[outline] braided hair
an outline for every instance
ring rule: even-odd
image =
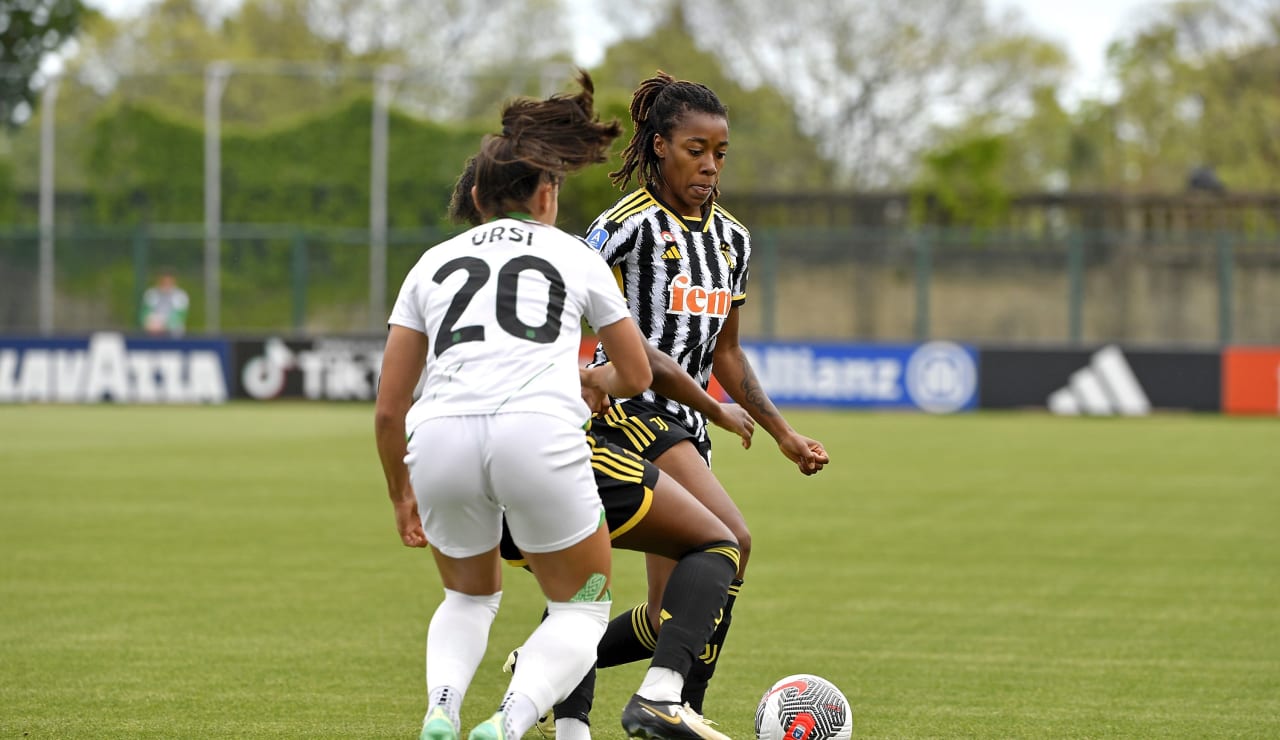
[[[518,98],[508,103],[502,111],[502,133],[485,135],[478,153],[468,161],[451,198],[449,213],[452,220],[475,224],[484,218],[522,210],[543,181],[559,184],[567,174],[607,159],[611,144],[622,132],[621,124],[617,120],[602,122],[594,109],[594,86],[589,74],[580,70],[575,78],[582,90],[575,94],[558,94],[546,99]],[[474,203],[471,195],[472,185],[477,189]]]
[[[661,162],[654,149],[653,143],[655,134],[668,139],[687,113],[694,112],[727,118],[727,109],[711,89],[699,83],[675,79],[660,69],[655,76],[643,81],[633,94],[630,109],[634,132],[623,154],[623,163],[620,169],[610,174],[611,181],[624,190],[633,177],[647,185],[661,180],[660,167]],[[713,191],[709,202],[714,202],[719,193],[717,186]]]

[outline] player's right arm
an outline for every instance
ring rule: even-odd
[[[404,460],[407,449],[405,422],[406,415],[413,402],[413,392],[425,364],[428,345],[426,334],[392,323],[384,351],[375,409],[375,440],[387,485],[388,494],[393,504],[397,528],[403,543],[410,547],[425,547],[427,543]]]
[[[739,436],[744,448],[750,448],[756,422],[742,406],[734,404],[723,404],[711,395],[671,357],[646,342],[645,346],[653,377],[652,387],[655,392],[700,412],[716,425]]]
[[[595,330],[611,360],[607,364],[587,369],[586,383],[608,395],[618,397],[628,397],[640,394],[651,385],[652,375],[645,351],[647,345],[633,319],[629,316]]]
[[[615,397],[629,397],[642,393],[652,383],[652,372],[646,356],[646,343],[611,272],[604,262],[588,257],[580,263],[584,272],[583,283],[586,288],[584,316],[594,329],[611,362],[580,372],[580,381],[586,386]]]

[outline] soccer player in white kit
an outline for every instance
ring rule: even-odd
[[[555,228],[560,183],[567,173],[604,160],[621,125],[601,122],[593,109],[592,85],[584,72],[579,94],[513,101],[503,110],[503,134],[486,136],[476,159],[475,203],[489,221],[428,250],[406,277],[391,315],[375,415],[377,445],[403,544],[431,548],[446,592],[428,629],[426,660],[428,705],[421,740],[458,739],[461,702],[482,658],[501,595],[500,539],[504,512],[515,543],[526,556],[547,599],[548,616],[523,644],[518,667],[496,712],[469,733],[470,740],[517,740],[576,685],[593,664],[597,644],[609,619],[610,542],[582,431],[590,413],[580,394],[583,383],[616,397],[638,394],[652,382],[642,337],[606,264],[592,258],[584,242]],[[580,373],[578,353],[583,318],[609,348],[612,364]],[[418,401],[412,395],[425,366],[426,378]]]

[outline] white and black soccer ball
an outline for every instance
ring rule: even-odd
[[[758,740],[850,740],[853,726],[852,710],[845,696],[832,682],[817,676],[808,674],[796,674],[780,679],[764,693],[758,705],[755,718],[755,731]]]

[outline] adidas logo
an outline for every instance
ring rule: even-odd
[[[1089,365],[1072,373],[1066,386],[1052,393],[1048,399],[1048,407],[1052,413],[1062,415],[1109,415],[1138,416],[1147,415],[1150,411],[1150,402],[1120,349],[1113,344],[1101,349],[1092,356]]]

